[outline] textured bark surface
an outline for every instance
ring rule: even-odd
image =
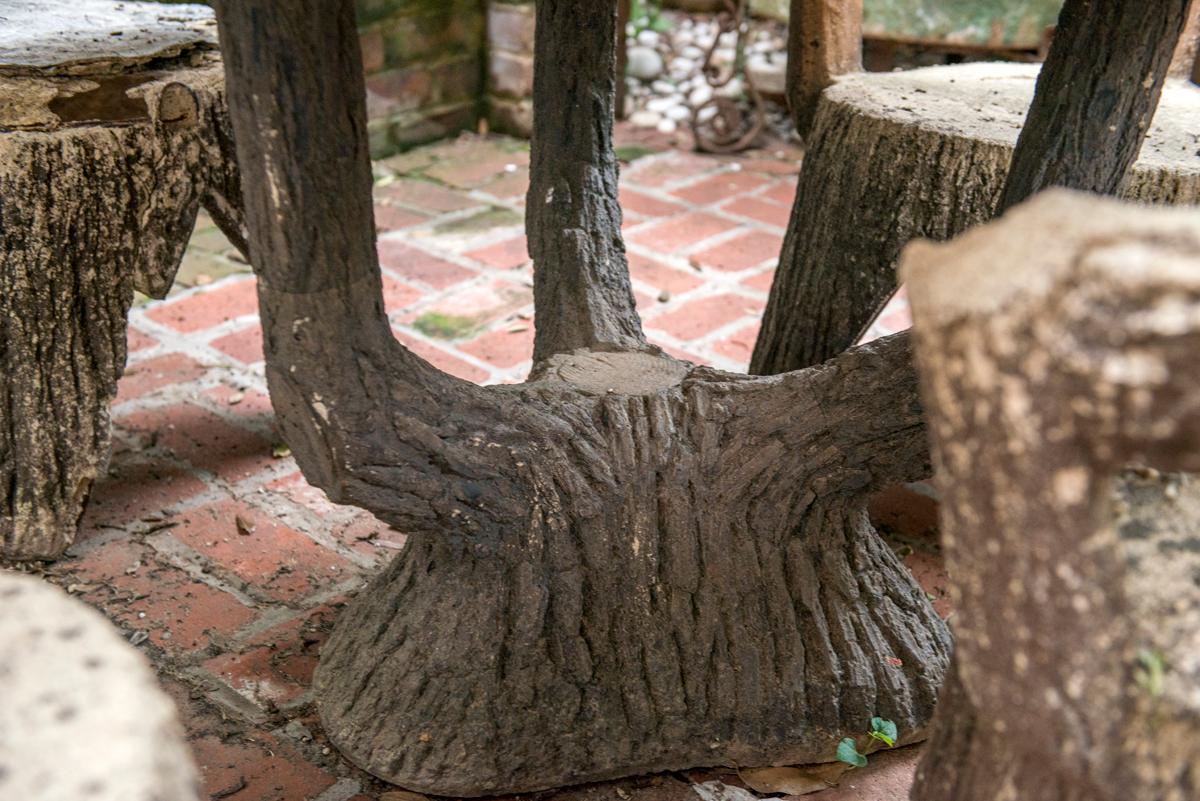
[[[793,212],[751,367],[753,373],[775,373],[819,363],[853,344],[896,289],[895,264],[903,245],[915,238],[945,239],[991,217],[996,209],[1012,152],[1034,89],[1037,66],[1005,64],[969,64],[894,73],[875,73],[844,77],[824,93],[800,178]],[[1188,204],[1200,202],[1200,159],[1191,137],[1200,127],[1200,89],[1179,83],[1167,87],[1141,153],[1121,194],[1129,198],[1159,203]]]
[[[0,673],[4,682],[4,701],[0,706],[0,798],[45,801],[198,801],[197,775],[172,700],[159,688],[149,663],[101,615],[52,585],[32,577],[0,570]]]
[[[1174,51],[1186,23],[1191,0],[1066,0],[1058,20],[1055,37],[1038,78],[1037,87],[1013,156],[999,209],[1008,209],[1046,187],[1058,186],[1112,195],[1139,152],[1156,109]]]
[[[792,119],[800,136],[808,136],[821,94],[839,76],[862,71],[862,30],[863,0],[791,0],[788,31],[787,92]]]
[[[832,758],[839,737],[861,731],[873,714],[897,720],[905,742],[921,738],[947,660],[948,634],[920,589],[868,524],[865,496],[884,485],[927,475],[924,435],[905,336],[879,341],[814,370],[756,379],[694,367],[646,347],[628,296],[610,139],[612,12],[562,0],[539,4],[538,39],[539,77],[529,230],[538,270],[539,357],[526,384],[480,388],[441,373],[394,341],[384,315],[373,238],[362,79],[352,3],[306,0],[293,9],[263,0],[218,4],[231,107],[245,183],[252,261],[259,270],[268,381],[282,429],[307,478],[337,500],[363,506],[410,535],[404,552],[349,605],[323,651],[314,686],[325,731],[349,758],[382,778],[434,794],[464,796],[532,790],[647,771],[701,765],[782,763]]]
[[[1200,487],[1192,476],[1121,468],[1132,462],[1174,471],[1200,467],[1200,212],[1147,209],[1055,190],[946,245],[913,245],[904,262],[942,505],[942,536],[956,610],[955,664],[913,795],[919,801],[974,799],[1185,801],[1200,790],[1200,503]]]
[[[172,33],[165,57],[152,57],[140,38],[130,58],[83,49],[90,57],[82,62],[61,51],[62,66],[42,66],[46,55],[36,50],[37,67],[13,63],[21,48],[7,36],[0,85],[6,101],[0,112],[0,381],[0,559],[46,559],[58,557],[70,543],[93,481],[106,467],[109,438],[108,409],[126,358],[125,324],[134,289],[159,297],[169,289],[202,202],[237,242],[242,238],[238,220],[239,180],[231,160],[231,135],[224,105],[221,68],[211,33],[191,28],[191,45],[177,45],[179,21],[162,22]],[[37,40],[37,28],[23,32]]]
[[[556,353],[578,349],[639,348],[645,344],[634,302],[623,241],[620,235],[622,217],[617,197],[617,161],[611,145],[615,83],[614,74],[615,16],[612,2],[567,3],[551,2],[537,5],[536,28],[562,33],[535,37],[535,62],[560,68],[535,70],[534,96],[553,100],[538,104],[531,145],[531,179],[526,202],[527,243],[534,263],[535,306],[554,313],[543,314],[535,329],[534,360],[542,360]]]

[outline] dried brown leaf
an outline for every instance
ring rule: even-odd
[[[746,785],[757,792],[766,794],[779,793],[790,795],[802,795],[825,790],[836,785],[839,778],[850,767],[841,763],[826,763],[802,767],[772,767],[740,770],[739,775]]]

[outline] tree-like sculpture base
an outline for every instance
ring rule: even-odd
[[[413,533],[403,554],[349,605],[324,649],[315,689],[329,738],[364,768],[402,786],[453,796],[534,790],[637,773],[702,765],[790,764],[833,759],[837,741],[879,715],[896,721],[906,742],[922,737],[948,656],[947,632],[908,572],[871,527],[863,507],[875,477],[855,463],[863,452],[838,437],[837,428],[869,440],[872,423],[866,398],[831,395],[843,382],[869,392],[884,386],[888,370],[905,370],[907,347],[898,339],[848,354],[825,370],[766,384],[642,354],[571,354],[562,361],[578,384],[563,384],[560,375],[496,393],[504,403],[524,406],[543,426],[501,439],[483,431],[474,447],[503,454],[528,500],[495,538],[469,540],[440,530]],[[671,377],[670,385],[653,390],[630,360],[661,365],[641,374]],[[628,392],[622,381],[632,374],[640,392]]]
[[[403,554],[352,601],[322,651],[314,692],[327,735],[349,758],[384,779],[438,795],[470,796],[527,791],[660,769],[719,764],[770,764],[833,758],[839,738],[864,731],[876,714],[896,721],[906,741],[922,737],[948,657],[949,635],[918,586],[868,524],[867,496],[887,485],[928,476],[927,448],[906,335],[878,341],[808,370],[767,378],[722,373],[673,360],[645,341],[629,284],[611,139],[615,5],[552,0],[537,5],[536,110],[527,215],[537,323],[532,377],[520,386],[478,387],[443,374],[396,343],[384,315],[373,238],[361,71],[351,1],[342,0],[330,25],[308,24],[328,0],[300,0],[296,10],[265,0],[227,0],[218,9],[264,325],[267,376],[282,431],[309,480],[340,502],[358,504],[411,536]]]

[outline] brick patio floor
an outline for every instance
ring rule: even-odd
[[[208,795],[234,801],[339,801],[383,798],[389,789],[351,766],[326,744],[313,710],[309,684],[322,641],[344,600],[401,547],[405,536],[356,509],[335,505],[306,483],[277,437],[265,383],[253,276],[209,220],[200,219],[176,287],[165,301],[139,303],[130,316],[128,367],[113,408],[114,450],[109,476],[97,485],[77,543],[64,560],[44,567],[45,576],[104,612],[147,653],[181,710]],[[446,371],[479,383],[520,382],[529,368],[533,331],[530,267],[521,224],[529,161],[527,144],[509,139],[468,137],[397,156],[379,166],[376,213],[387,307],[397,335],[409,348]],[[704,157],[675,150],[643,156],[622,167],[624,228],[637,300],[650,339],[676,356],[729,369],[744,370],[753,345],[794,190],[799,153],[788,148],[736,158]],[[887,801],[906,797],[915,753],[908,749],[882,758],[813,799]],[[541,799],[696,800],[682,775],[662,775],[540,795]],[[906,546],[907,560],[935,596],[943,595],[937,559],[928,548]],[[908,326],[902,298],[886,309],[872,335]]]

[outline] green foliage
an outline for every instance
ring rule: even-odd
[[[882,742],[890,748],[895,746],[898,735],[898,730],[895,722],[878,717],[871,718],[871,728],[869,733],[871,737]]]
[[[659,32],[664,32],[670,28],[670,22],[662,15],[661,0],[631,0],[630,7],[629,20],[637,33],[643,30],[651,30]]]
[[[898,738],[898,727],[893,721],[878,717],[873,717],[870,722],[870,729],[867,733],[870,737],[883,743],[889,748],[894,747]],[[868,763],[867,757],[858,751],[854,738],[846,737],[838,744],[836,755],[837,760],[855,767],[865,767]]]
[[[1134,676],[1136,684],[1153,697],[1157,697],[1163,694],[1166,665],[1164,657],[1160,652],[1150,649],[1141,649],[1137,655]]]
[[[619,161],[630,163],[642,157],[660,152],[656,150],[641,145],[634,144],[616,147],[614,152]]]
[[[865,767],[868,763],[867,758],[862,754],[858,752],[854,739],[847,737],[840,742],[837,749],[837,760],[855,767]]]
[[[440,313],[441,312],[427,312],[417,318],[413,323],[413,327],[427,336],[443,339],[455,339],[463,337],[473,332],[478,324],[474,318]]]

